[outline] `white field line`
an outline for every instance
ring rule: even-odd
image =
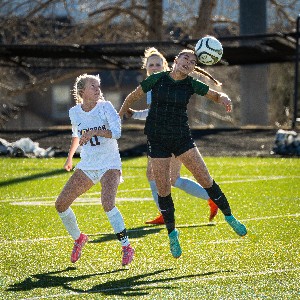
[[[300,180],[300,176],[255,176],[255,178],[254,178],[240,179],[231,180],[219,181],[216,183],[221,184],[227,184],[238,183],[247,182],[264,181],[274,180],[289,179],[295,179],[299,178]],[[193,177],[191,176],[187,176],[189,179],[193,179]]]
[[[269,180],[293,179],[300,178],[300,176],[269,176],[271,177],[265,176],[257,176],[259,177],[243,179],[239,179],[227,181],[218,181],[218,184],[227,184],[247,182],[251,182]],[[18,198],[4,199],[0,199],[0,203],[4,203],[9,202],[20,200],[20,201],[27,200],[47,199],[54,200],[56,199],[57,195],[53,196],[49,196]],[[142,191],[147,191],[151,189],[149,188],[140,188],[138,189],[129,189],[121,190],[123,189],[118,190],[118,193],[128,193]],[[117,198],[121,201],[134,201],[135,198]],[[92,192],[90,193],[86,193],[86,195],[100,195],[100,192]],[[148,200],[148,198],[136,198],[140,200],[137,201],[139,201],[143,199]],[[193,179],[193,177],[188,177],[187,175],[187,178],[189,178]]]
[[[54,200],[55,201],[58,195],[59,194],[57,194],[53,196],[49,196],[31,197],[22,197],[6,199],[0,199],[0,203],[5,203],[19,200],[22,201],[44,199]],[[119,190],[118,193],[123,192],[130,192],[128,193],[134,192],[145,191],[149,191],[151,190],[150,187],[148,188],[143,188],[127,190]],[[90,196],[94,195],[98,195],[100,199],[100,192],[88,192],[84,194],[86,195],[90,195]],[[133,198],[123,198],[125,199],[129,199],[129,201],[132,201]],[[142,198],[137,198],[140,199]]]
[[[48,196],[32,197],[19,197],[13,198],[7,199],[9,198],[4,199],[0,199],[0,203],[5,203],[14,201],[18,200],[23,201],[32,200],[43,199],[56,200],[56,198],[58,195],[54,196]]]
[[[25,201],[13,202],[9,203],[12,205],[27,206],[53,206],[55,201],[55,199],[54,198],[52,203],[52,201]],[[100,198],[78,198],[74,201],[73,205],[101,205],[101,203]],[[148,198],[132,197],[130,198],[116,198],[116,202],[127,201],[148,201],[152,200],[153,202],[153,198]]]
[[[27,203],[25,202],[29,203],[26,205],[34,205],[34,203],[38,203],[35,205],[43,205],[41,204],[48,202],[51,206],[53,201],[54,203],[58,195],[55,196],[40,197],[36,197],[12,198],[10,199],[0,200],[0,203],[6,203],[11,202],[12,205],[21,205],[22,202]],[[99,201],[100,197],[100,192],[96,192],[98,193],[90,193],[86,195],[99,195],[99,197],[97,198],[78,198],[74,201],[76,202],[83,202],[87,203],[88,202],[92,202]],[[129,197],[128,198],[124,197],[119,197],[121,198],[116,198],[117,201],[139,201],[146,200],[144,201],[153,200],[153,198]],[[40,200],[42,199],[48,199],[51,201],[40,201],[38,202],[33,200]],[[146,189],[150,191],[150,188]]]
[[[48,238],[41,238],[21,240],[1,240],[2,244],[6,244],[29,243],[49,241],[50,241],[62,239],[70,239],[70,238],[69,234],[68,236],[60,236]],[[254,221],[258,221],[270,219],[289,218],[296,218],[300,217],[300,213],[295,213],[297,214],[291,214],[272,216],[259,217],[239,220],[243,222]],[[202,243],[210,244],[214,244],[234,242],[238,242],[244,240],[240,238],[237,239],[223,240],[214,241],[210,242],[204,242]],[[128,232],[150,231],[156,228],[164,227],[164,225],[160,226],[152,227],[152,226],[136,229],[128,229]],[[199,223],[197,224],[177,224],[178,229],[179,228],[184,228],[204,226],[210,223]],[[89,236],[108,235],[112,234],[112,232],[98,232],[100,233],[91,234],[87,233]],[[217,223],[219,224],[228,224],[224,221],[220,222]]]
[[[186,284],[203,282],[221,280],[225,280],[239,278],[237,279],[248,277],[253,277],[270,275],[275,274],[282,274],[294,272],[299,272],[300,268],[290,268],[286,269],[279,269],[262,271],[254,272],[242,273],[227,275],[216,275],[203,277],[197,276],[193,278],[190,277],[177,279],[176,278],[165,281],[161,283],[157,282],[145,284],[140,284],[137,280],[136,284],[114,288],[93,290],[92,292],[87,291],[85,292],[72,292],[66,293],[56,294],[49,296],[44,296],[29,298],[25,298],[22,300],[32,300],[52,298],[58,298],[71,296],[78,295],[83,295],[99,293],[104,293],[123,290],[128,290],[132,291],[136,288],[139,290],[143,288],[156,287],[161,287],[186,283]]]

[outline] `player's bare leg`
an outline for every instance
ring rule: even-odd
[[[192,180],[188,178],[183,177],[182,178],[180,173],[181,169],[182,163],[179,159],[174,156],[172,156],[171,163],[171,173],[170,171],[171,182],[172,186],[176,187],[197,198],[207,200],[207,203],[209,207],[210,212],[209,217],[209,222],[211,222],[217,214],[218,210],[218,206],[210,199],[206,191],[199,183]]]
[[[228,202],[226,197],[214,180],[211,177],[203,159],[197,147],[195,147],[185,152],[179,156],[179,158],[187,168],[191,172],[195,178],[206,190],[209,196],[212,200],[224,214],[226,222],[229,224],[238,235],[243,236],[247,234],[246,227],[241,223],[232,215],[230,206]]]
[[[118,187],[120,182],[120,171],[118,170],[109,170],[105,172],[100,181],[102,189],[101,194],[101,201],[104,211],[107,212],[114,208],[115,206],[115,200],[117,192]]]
[[[80,232],[77,222],[76,217],[73,211],[70,207],[74,200],[88,190],[94,185],[91,179],[86,176],[82,170],[76,169],[64,187],[62,191],[55,202],[55,206],[59,214],[66,229],[74,240],[74,244],[73,249],[71,255],[71,262],[75,263],[79,259],[81,255],[82,249],[88,240],[88,236],[85,234]]]
[[[122,265],[124,266],[129,264],[132,262],[134,255],[134,250],[130,245],[125,226],[123,218],[120,212],[116,206],[115,207],[115,202],[118,186],[120,182],[120,175],[121,175],[119,170],[107,170],[100,180],[102,188],[101,201],[103,208],[106,213],[110,223],[113,228],[117,238],[119,240],[122,247]]]
[[[74,200],[87,191],[91,188],[94,184],[91,179],[89,179],[83,171],[77,168],[69,179],[61,192],[58,197],[55,203],[56,210],[60,213],[66,211],[66,209],[70,207]]]
[[[207,188],[212,186],[213,180],[209,173],[209,172],[203,159],[197,147],[193,147],[195,148],[190,149],[178,157],[180,160],[185,166],[193,175],[197,182],[204,188]]]
[[[164,220],[162,215],[159,210],[158,198],[157,193],[158,193],[157,188],[155,181],[153,172],[152,167],[151,157],[148,157],[147,170],[146,174],[151,190],[152,195],[156,205],[159,212],[157,216],[152,219],[147,220],[145,223],[148,224],[156,225],[160,225],[164,224]]]

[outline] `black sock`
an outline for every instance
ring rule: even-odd
[[[230,206],[225,195],[223,193],[219,186],[215,182],[213,179],[213,185],[209,188],[205,188],[205,189],[207,192],[212,201],[215,203],[225,216],[229,216],[231,215],[231,211]]]
[[[169,235],[175,228],[175,214],[174,216],[175,211],[174,204],[170,193],[168,196],[164,197],[162,197],[158,195],[158,202],[160,210],[163,216],[168,233]]]
[[[124,240],[127,238],[127,232],[125,228],[124,230],[118,233],[116,233],[116,236],[118,240],[122,242]]]

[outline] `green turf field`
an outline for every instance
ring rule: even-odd
[[[210,171],[229,199],[234,214],[247,226],[249,233],[245,238],[239,238],[225,222],[221,213],[217,214],[215,226],[207,223],[209,210],[206,201],[190,196],[175,188],[172,191],[176,209],[176,218],[183,254],[177,261],[170,255],[167,234],[165,227],[144,225],[145,220],[155,216],[157,212],[146,178],[146,157],[123,160],[124,183],[119,186],[117,205],[125,220],[131,242],[136,251],[135,259],[129,267],[121,268],[120,246],[98,201],[100,186],[95,186],[72,205],[81,230],[90,235],[90,241],[84,249],[81,259],[75,264],[70,263],[70,255],[73,243],[64,228],[54,208],[55,199],[70,175],[62,169],[65,159],[0,159],[0,202],[1,208],[0,221],[1,237],[0,260],[0,299],[280,299],[300,299],[300,160],[296,158],[204,158]],[[191,176],[184,168],[181,174]]]

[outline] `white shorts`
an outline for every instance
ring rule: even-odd
[[[120,171],[120,183],[124,181],[123,180],[121,174],[121,170],[117,169],[119,168],[113,168],[112,167],[108,168],[99,170],[83,170],[81,169],[87,176],[89,178],[93,181],[94,184],[96,184],[100,181],[102,177],[107,171],[112,169],[116,169]]]

